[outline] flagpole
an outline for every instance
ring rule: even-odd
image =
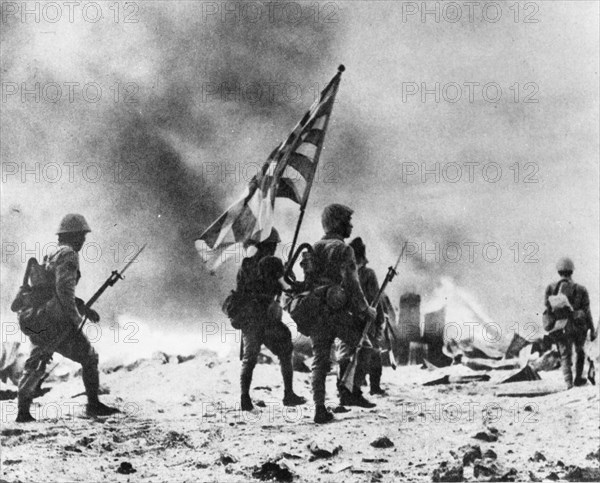
[[[296,227],[290,251],[289,250],[288,263],[292,259],[297,242],[301,225],[303,221],[306,206],[315,176],[313,176],[307,183],[307,185],[300,209],[300,213]],[[316,174],[321,152],[324,142],[320,142],[315,153],[315,174]],[[338,73],[332,80],[330,84],[334,82],[345,70],[345,66],[341,64],[338,68]],[[326,135],[329,122],[331,115],[326,118],[323,128],[324,135]],[[335,100],[339,86],[339,80],[332,95],[332,104]],[[321,92],[326,92],[328,86]],[[286,267],[286,271],[291,268],[292,267]]]

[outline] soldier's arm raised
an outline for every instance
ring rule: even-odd
[[[78,282],[79,262],[78,256],[76,252],[72,250],[66,250],[60,254],[56,264],[56,291],[57,297],[60,303],[65,317],[74,323],[78,324],[81,320],[81,316],[77,309],[75,293],[75,288]]]

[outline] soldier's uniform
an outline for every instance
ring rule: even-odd
[[[274,354],[279,358],[284,385],[284,405],[298,405],[307,401],[293,393],[293,375],[292,356],[293,348],[290,329],[281,321],[281,309],[276,298],[281,295],[282,289],[279,280],[283,275],[284,269],[281,260],[273,256],[261,256],[260,252],[253,256],[244,259],[237,276],[237,292],[244,301],[243,306],[243,316],[245,320],[242,327],[242,341],[243,347],[242,366],[240,379],[242,398],[242,410],[249,410],[253,408],[249,393],[254,369],[256,365],[261,348],[263,344]]]
[[[312,287],[325,286],[338,286],[343,289],[346,301],[344,307],[336,311],[324,306],[319,318],[312,328],[310,335],[313,347],[312,382],[313,397],[316,409],[315,422],[327,422],[332,416],[325,413],[325,389],[326,377],[331,367],[331,348],[336,338],[340,338],[338,389],[340,396],[340,401],[344,404],[349,392],[342,384],[341,379],[360,340],[366,317],[370,314],[368,305],[358,279],[356,262],[353,250],[343,241],[349,234],[340,233],[333,229],[328,217],[344,219],[346,216],[348,221],[353,211],[341,205],[331,205],[325,209],[323,216],[323,225],[326,232],[325,236],[313,245],[313,270],[311,283]],[[355,384],[352,394],[355,398],[362,398],[359,386]],[[361,374],[357,374],[354,381],[360,381]],[[374,406],[363,399],[365,405]]]
[[[40,383],[45,374],[46,367],[55,352],[82,365],[82,376],[88,400],[87,411],[90,415],[109,415],[120,411],[104,405],[98,399],[99,386],[98,355],[85,335],[78,328],[82,321],[82,316],[78,310],[75,294],[75,288],[81,276],[79,269],[79,254],[70,244],[59,241],[58,247],[44,257],[43,264],[48,281],[54,286],[54,294],[50,300],[36,310],[36,325],[28,330],[28,322],[23,320],[24,327],[30,338],[32,345],[31,353],[25,364],[24,372],[19,382],[18,390],[19,422],[33,421],[29,411],[30,405]],[[75,232],[84,234],[90,231],[82,215],[67,215],[61,223],[58,234]],[[23,318],[23,311],[18,315]]]
[[[372,347],[363,349],[365,353],[364,360],[366,366],[364,370],[369,376],[370,381],[371,394],[383,394],[380,384],[382,374],[381,347],[385,322],[384,311],[380,302],[377,307],[377,316],[370,329],[368,334]],[[377,296],[380,288],[375,271],[366,265],[367,261],[358,268],[359,280],[367,301],[370,306]]]
[[[582,376],[585,360],[584,346],[588,330],[592,330],[592,339],[594,335],[594,329],[590,306],[589,296],[586,288],[573,282],[569,276],[563,276],[560,281],[549,285],[545,293],[545,304],[548,311],[552,310],[548,298],[556,293],[558,284],[561,284],[559,289],[568,299],[573,309],[572,319],[568,329],[558,336],[556,340],[561,356],[561,366],[565,382],[569,388],[573,386],[572,361],[573,345],[575,349],[576,360],[575,369],[575,385],[585,384],[585,380]]]

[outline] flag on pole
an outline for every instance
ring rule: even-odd
[[[196,246],[205,261],[216,259],[213,269],[227,259],[226,252],[228,248],[237,243],[243,243],[249,240],[264,241],[272,231],[275,203],[277,197],[287,198],[304,208],[315,176],[329,118],[332,112],[334,102],[344,67],[340,65],[338,72],[325,88],[285,141],[273,151],[258,173],[251,180],[242,198],[232,205],[196,240]]]

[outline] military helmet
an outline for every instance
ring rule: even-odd
[[[321,219],[323,228],[326,232],[335,231],[338,226],[340,222],[346,221],[350,218],[354,211],[350,208],[344,205],[338,204],[331,204],[324,208]]]
[[[60,223],[56,234],[71,233],[77,233],[75,232],[85,233],[92,232],[88,224],[83,215],[77,214],[66,214],[63,218]]]
[[[356,259],[359,260],[361,259],[366,260],[366,247],[362,239],[363,238],[357,237],[351,241],[349,245],[353,249]]]
[[[273,227],[271,232],[267,238],[261,242],[251,239],[244,241],[244,247],[247,248],[251,246],[256,246],[264,244],[276,244],[281,242],[281,239],[277,230]]]
[[[269,237],[260,243],[280,243],[281,239],[279,234],[277,230],[273,227]]]
[[[560,259],[559,259],[556,265],[556,268],[558,272],[566,271],[573,272],[574,270],[574,265],[573,261],[569,258],[568,257],[564,257]]]

